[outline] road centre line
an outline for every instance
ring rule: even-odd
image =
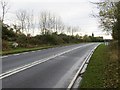
[[[36,61],[23,66],[19,67],[15,69],[13,69],[4,73],[0,74],[0,79],[1,79],[5,78],[14,74],[22,71],[37,65],[45,62],[50,60],[51,59],[56,58],[56,57],[64,54],[74,50],[80,48],[84,46],[88,46],[89,44],[85,45],[84,45],[71,49],[66,51],[52,56],[47,58]]]

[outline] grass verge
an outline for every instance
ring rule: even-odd
[[[30,48],[18,48],[4,51],[0,52],[0,55],[4,55],[15,54],[25,52],[33,51],[45,49],[56,47],[61,46],[73,45],[73,43],[69,43],[71,44],[67,44],[57,45],[45,45],[40,47]]]
[[[7,51],[2,51],[2,55],[4,55],[15,54],[19,53],[31,51],[34,51],[43,49],[52,48],[54,46],[44,46],[42,47],[29,48],[18,48]]]
[[[109,58],[107,52],[107,46],[104,45],[104,44],[100,44],[102,45],[99,45],[97,49],[95,51],[90,60],[90,62],[87,68],[85,73],[84,73],[82,81],[80,85],[80,88],[103,88],[104,86],[104,82],[105,76],[104,71],[105,73],[105,67],[107,64],[107,62]]]

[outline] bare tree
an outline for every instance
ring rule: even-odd
[[[71,32],[72,37],[76,31],[77,32],[79,28],[80,27],[74,27],[76,26],[72,27]]]
[[[66,29],[67,27],[67,34],[71,34],[71,26],[67,26]]]
[[[58,32],[58,20],[56,16],[55,19],[55,32]]]
[[[29,34],[30,34],[30,30],[33,30],[33,34],[34,34],[34,30],[35,26],[34,18],[33,11],[29,12],[27,12],[26,23],[26,33]]]
[[[35,19],[33,14],[33,10],[31,13],[30,20],[31,28],[33,32],[33,36],[34,35],[35,23]]]
[[[51,20],[51,26],[53,30],[53,32],[56,32],[56,19],[55,15],[52,15]]]
[[[42,34],[46,34],[47,30],[47,12],[41,12],[39,19],[39,26],[41,30]]]
[[[39,26],[41,30],[42,34],[46,34],[47,31],[47,33],[50,32],[50,33],[53,32],[57,32],[55,33],[61,32],[62,34],[65,27],[64,24],[61,19],[61,18],[54,15],[49,12],[43,12],[40,14],[39,21]]]
[[[56,18],[55,15],[54,15],[49,12],[48,21],[48,27],[50,31],[50,32],[55,32],[55,18]],[[53,30],[54,30],[54,31],[53,31]]]
[[[10,8],[8,2],[7,2],[3,0],[0,1],[2,9],[2,14],[1,18],[2,24],[4,21],[5,16],[9,9]]]
[[[28,12],[27,15],[25,22],[26,20],[25,25],[26,23],[26,33],[28,36],[29,32],[29,31],[31,27],[31,23],[30,18],[31,20],[31,16]]]
[[[65,28],[65,26],[62,22],[60,26],[60,33],[65,33],[65,30],[64,32]]]
[[[53,28],[55,31],[55,26],[56,22],[55,21],[56,17],[49,12],[43,11],[45,12],[41,12],[39,18],[39,26],[41,30],[42,34],[45,34],[53,32]]]
[[[50,12],[48,14],[47,27],[48,28],[50,29],[48,30],[52,30],[53,26],[52,28],[52,16]]]
[[[64,27],[64,25],[60,17],[58,19],[57,17],[56,26],[57,30],[58,29],[60,33],[63,33]]]
[[[22,34],[24,31],[25,28],[26,30],[26,22],[27,14],[26,10],[19,10],[16,12],[16,16],[20,24],[22,30]]]

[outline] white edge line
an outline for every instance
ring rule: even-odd
[[[11,56],[15,56],[25,54],[32,52],[42,51],[40,50],[35,50],[37,51],[33,51],[23,52],[21,53],[8,55],[2,56],[0,58],[5,58]]]
[[[85,57],[85,59],[77,72],[70,83],[67,88],[67,90],[70,90],[75,82],[79,74],[86,62],[87,61],[89,60],[93,53],[94,50],[95,52],[95,49],[101,44],[99,44],[92,50],[91,51],[88,55],[86,59]]]
[[[26,54],[31,52],[35,52],[40,51],[42,50],[37,50],[33,51],[23,52],[22,53],[14,54],[2,56],[0,58],[6,58],[10,56],[15,56],[19,54],[19,55]],[[56,47],[52,47],[51,49],[55,48]],[[46,49],[41,49],[44,50]],[[48,49],[49,49],[49,48],[48,47]]]

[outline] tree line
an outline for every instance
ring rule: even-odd
[[[3,50],[7,50],[13,48],[12,43],[16,42],[17,43],[19,44],[19,47],[26,47],[24,48],[36,47],[42,45],[57,45],[71,43],[89,42],[94,42],[103,41],[103,38],[101,37],[88,36],[88,35],[83,36],[79,36],[79,34],[74,35],[76,34],[74,33],[78,31],[81,29],[77,26],[71,26],[65,25],[60,16],[58,16],[52,13],[47,11],[43,11],[38,15],[37,20],[33,10],[32,11],[28,11],[24,9],[17,10],[15,14],[16,18],[16,22],[13,22],[12,26],[4,23],[5,19],[5,17],[9,9],[9,3],[4,1],[1,1],[2,11],[2,15],[0,21],[0,22],[2,26],[2,36],[3,44],[2,42],[3,48]],[[39,30],[39,34],[37,35],[33,35],[36,31],[34,30],[38,29]]]
[[[55,32],[60,33],[65,33],[71,35],[75,35],[73,34],[81,29],[77,26],[71,26],[65,25],[60,16],[58,16],[48,11],[43,11],[38,14],[39,15],[34,15],[34,11],[32,9],[31,11],[23,9],[21,9],[17,10],[15,13],[14,12],[15,16],[16,21],[15,22],[11,22],[13,23],[12,27],[15,27],[16,32],[21,33],[23,33],[27,35],[32,34],[30,35],[34,34],[35,30],[35,29],[39,29],[39,33],[42,34],[46,34]],[[0,20],[3,22],[1,23],[4,23],[6,14],[7,14],[10,8],[9,7],[9,3],[3,0],[1,0],[0,3],[1,3],[2,13]]]
[[[51,34],[42,34],[34,36],[27,35],[27,36],[23,33],[16,33],[14,30],[14,28],[12,28],[8,25],[7,24],[3,24],[2,29],[2,44],[3,48],[1,49],[6,50],[13,49],[15,48],[11,45],[16,42],[17,43],[19,44],[18,49],[19,47],[24,48],[29,48],[38,47],[44,45],[54,45],[69,44],[75,43],[78,44],[76,43],[87,42],[101,42],[105,41],[103,39],[103,37],[97,37],[85,35],[83,36],[79,36],[78,34],[74,36],[70,35],[67,35],[62,33],[58,34],[59,33],[55,32]]]

